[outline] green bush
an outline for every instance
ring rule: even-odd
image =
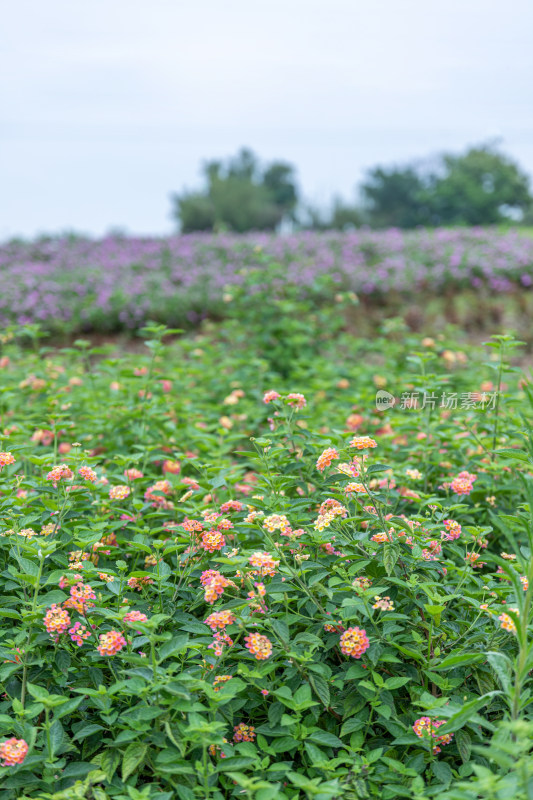
[[[533,393],[510,362],[516,343],[509,337],[495,337],[487,353],[458,350],[455,343],[380,334],[371,343],[347,337],[326,341],[326,349],[295,360],[285,378],[274,375],[268,361],[250,349],[228,348],[216,331],[165,345],[165,328],[148,328],[148,355],[129,354],[117,359],[83,341],[58,353],[40,345],[34,329],[35,351],[21,351],[13,337],[2,352],[0,487],[0,687],[0,786],[4,800],[192,800],[196,798],[428,798],[527,797],[530,790],[530,713],[533,463],[529,418]],[[376,390],[389,391],[396,404],[377,411]],[[430,399],[457,395],[457,407]],[[260,335],[245,324],[241,334]]]

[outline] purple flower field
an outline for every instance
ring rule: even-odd
[[[3,284],[0,299],[0,325],[38,323],[47,329],[65,331],[136,329],[148,319],[189,327],[208,315],[224,313],[223,295],[234,286],[250,281],[250,268],[258,289],[274,290],[280,279],[326,299],[329,293],[342,289],[354,290],[361,296],[381,296],[392,290],[397,293],[432,292],[469,287],[499,294],[532,287],[533,281],[533,239],[513,231],[506,233],[476,228],[472,229],[404,232],[398,230],[314,233],[304,232],[286,236],[263,234],[200,234],[161,238],[140,238],[112,236],[99,240],[66,237],[27,242],[10,242],[0,246],[0,276]]]

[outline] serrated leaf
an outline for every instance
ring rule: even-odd
[[[159,650],[158,655],[158,661],[160,663],[171,656],[182,651],[186,647],[188,640],[188,635],[178,635],[169,641],[163,644]]]
[[[467,763],[470,759],[471,747],[471,738],[466,731],[462,729],[456,732],[455,738],[457,747],[463,763]]]
[[[323,761],[327,761],[329,756],[326,756],[322,750],[312,743],[307,740],[304,744],[305,749],[309,757],[312,764],[315,765]]]
[[[340,735],[341,737],[359,730],[364,727],[365,723],[364,721],[358,717],[352,717],[344,722],[341,729]]]
[[[220,763],[217,766],[217,771],[229,771],[235,769],[240,769],[248,767],[254,763],[255,759],[251,757],[240,756],[236,756],[225,759],[222,759]]]
[[[39,573],[39,566],[32,561],[21,556],[17,555],[17,560],[23,573],[32,577],[36,578]]]
[[[55,662],[59,670],[64,673],[68,672],[71,662],[71,657],[68,651],[63,650],[59,650],[56,654],[55,658]]]
[[[450,767],[446,762],[442,762],[437,760],[432,763],[431,768],[436,778],[443,784],[447,786],[451,783],[453,776],[452,771]]]
[[[450,654],[446,657],[437,665],[430,667],[434,670],[445,670],[468,664],[472,664],[480,661],[485,660],[485,655],[480,653],[460,653],[456,652]]]
[[[510,687],[513,671],[513,666],[511,660],[504,653],[491,651],[487,653],[487,660],[496,674],[503,690],[508,693]]]
[[[320,730],[311,732],[308,736],[312,741],[322,745],[333,747],[342,747],[343,743],[338,737],[331,733],[324,731]]]
[[[404,677],[397,676],[389,678],[385,681],[385,688],[388,690],[392,690],[400,688],[412,679],[408,677]]]
[[[27,689],[29,693],[33,698],[39,702],[45,702],[48,700],[49,694],[47,690],[43,687],[30,683],[27,684]]]
[[[52,755],[58,750],[62,743],[64,738],[64,730],[61,723],[59,719],[54,719],[50,727],[50,740],[52,751]]]
[[[148,748],[147,745],[139,742],[133,742],[128,746],[124,752],[122,762],[122,780],[126,781],[130,775],[134,772],[144,759]]]
[[[418,661],[423,662],[424,658],[422,654],[418,651],[414,650],[403,645],[395,644],[397,643],[392,643],[400,652],[413,658]]]
[[[82,695],[78,697],[72,698],[57,708],[54,713],[54,718],[57,719],[70,714],[81,704],[84,699]]]
[[[16,611],[9,609],[0,609],[0,617],[2,617],[14,619],[20,619],[21,617],[20,613]]]
[[[492,691],[480,697],[475,698],[465,704],[456,712],[451,714],[446,723],[439,730],[439,735],[457,731],[471,720],[472,715],[484,706],[488,704],[492,698],[502,694],[498,691]]]
[[[274,618],[271,622],[273,629],[277,635],[282,641],[287,646],[289,642],[289,629],[287,625],[284,621]]]
[[[326,708],[329,708],[331,702],[330,695],[330,691],[327,683],[323,677],[319,675],[310,675],[309,678],[311,685],[318,697]]]
[[[398,560],[400,553],[399,545],[395,542],[388,541],[384,543],[383,556],[383,562],[387,575],[391,575]]]
[[[531,459],[529,458],[528,454],[520,450],[509,449],[496,450],[494,454],[501,456],[505,458],[511,458],[526,463],[531,463]]]
[[[95,723],[91,723],[79,729],[73,737],[74,740],[81,740],[86,738],[92,735],[98,731],[104,730],[103,726]]]
[[[380,463],[376,463],[368,467],[366,471],[367,475],[376,474],[385,471],[390,470],[391,466]]]

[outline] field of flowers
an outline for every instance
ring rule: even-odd
[[[0,784],[2,800],[193,800],[197,798],[267,800],[397,798],[464,800],[531,797],[533,782],[531,699],[533,542],[533,389],[515,364],[518,345],[511,337],[494,337],[486,347],[464,351],[453,340],[421,338],[386,330],[369,340],[335,332],[333,316],[301,321],[325,333],[319,350],[306,352],[299,327],[288,329],[284,345],[292,360],[264,358],[256,347],[260,334],[244,322],[241,330],[204,327],[202,334],[176,340],[156,324],[145,330],[145,352],[117,355],[81,340],[61,350],[43,346],[33,329],[33,349],[22,349],[16,330],[5,334],[0,355]],[[143,254],[161,269],[160,255]],[[324,238],[332,258],[335,237]]]
[[[285,237],[266,234],[241,235],[189,235],[155,239],[111,236],[100,241],[68,237],[2,244],[0,248],[0,325],[37,323],[56,333],[139,329],[149,319],[174,327],[190,328],[206,317],[221,318],[240,314],[240,305],[234,301],[241,293],[275,296],[291,286],[294,296],[316,308],[340,291],[351,291],[381,306],[395,299],[402,304],[416,292],[433,296],[465,290],[474,291],[475,306],[483,296],[522,295],[533,285],[533,238],[515,232],[475,229],[404,232],[400,231],[337,233],[300,233]]]

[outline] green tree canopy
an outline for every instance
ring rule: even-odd
[[[245,232],[251,230],[274,230],[285,216],[292,216],[298,199],[293,166],[284,162],[273,162],[262,169],[255,154],[250,149],[243,149],[236,155],[225,162],[211,161],[206,163],[203,170],[206,186],[205,191],[185,192],[173,196],[174,213],[183,232],[228,229],[237,232]]]
[[[428,184],[413,166],[404,168],[389,168],[377,167],[369,171],[366,182],[362,186],[362,191],[371,224],[376,227],[391,227],[410,228],[430,223],[430,210],[428,206]]]
[[[466,224],[471,225],[496,224],[505,220],[512,212],[522,215],[526,213],[531,203],[528,177],[513,160],[488,147],[471,148],[464,156],[445,155],[443,159],[444,167],[444,174],[441,179],[435,180],[434,190],[431,197],[433,214],[439,224]]]
[[[362,186],[365,209],[369,223],[377,228],[393,226],[408,228],[424,225],[488,225],[500,223],[512,217],[519,218],[526,214],[532,203],[528,177],[513,160],[500,153],[493,145],[483,145],[471,148],[462,155],[443,154],[436,168],[429,170],[423,166],[413,165],[389,168],[377,167],[371,170]]]

